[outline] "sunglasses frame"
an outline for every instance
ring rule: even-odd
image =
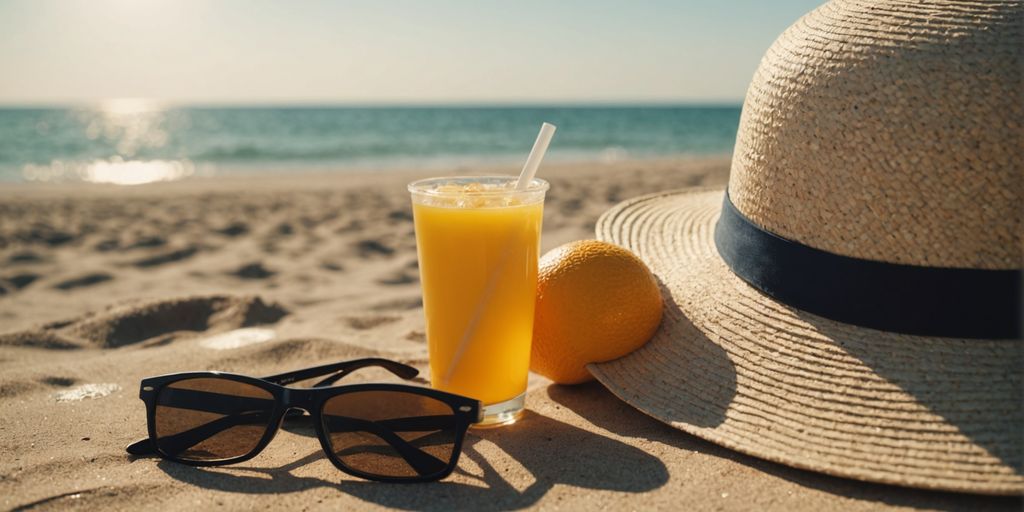
[[[199,371],[168,374],[146,378],[141,381],[139,398],[146,404],[148,438],[135,442],[126,449],[133,455],[157,455],[164,459],[196,467],[229,465],[246,461],[255,457],[274,439],[289,411],[302,410],[309,414],[323,450],[330,461],[339,469],[347,474],[369,480],[385,482],[424,482],[440,480],[450,475],[457,466],[466,432],[471,425],[481,420],[482,408],[481,401],[434,389],[403,384],[373,383],[320,387],[325,383],[330,383],[359,368],[370,366],[381,366],[407,379],[419,373],[415,368],[385,359],[369,358],[310,368],[264,378],[214,371]],[[432,474],[406,477],[370,474],[347,466],[333,452],[322,412],[327,401],[335,396],[366,391],[384,391],[405,393],[428,397],[451,407],[455,422],[455,436],[452,456],[444,470]],[[262,438],[250,452],[238,457],[218,460],[200,460],[184,459],[163,451],[159,447],[155,421],[158,396],[163,388],[173,383],[196,378],[213,378],[239,382],[265,390],[273,396],[274,404]],[[336,373],[341,372],[310,388],[293,388],[283,385],[329,373]]]

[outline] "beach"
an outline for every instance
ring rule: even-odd
[[[128,187],[73,183],[0,183],[0,447],[0,509],[171,510],[277,508],[293,510],[382,509],[672,509],[740,510],[1021,509],[1021,499],[930,492],[846,480],[790,468],[739,454],[671,428],[631,408],[596,383],[562,387],[532,376],[524,419],[511,427],[470,431],[457,472],[440,483],[405,485],[373,483],[342,474],[325,459],[311,427],[287,425],[259,457],[239,465],[203,469],[147,458],[129,458],[123,447],[145,435],[146,417],[137,390],[142,377],[189,370],[221,370],[257,376],[360,357],[386,357],[426,371],[427,356],[408,183],[438,171],[271,173],[188,179]],[[729,167],[728,157],[692,157],[588,163],[556,162],[540,172],[552,184],[545,206],[542,253],[571,240],[593,238],[596,218],[615,203],[639,195],[687,187],[726,185]],[[453,174],[510,174],[511,167],[461,166]],[[382,372],[365,369],[346,378],[345,383],[395,379]]]

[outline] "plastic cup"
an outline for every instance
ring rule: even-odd
[[[410,183],[425,315],[432,387],[478,399],[485,405],[481,426],[507,424],[515,421],[522,412],[525,400],[532,336],[539,246],[544,198],[549,183],[534,178],[525,189],[515,189],[517,178],[513,176],[434,178]]]

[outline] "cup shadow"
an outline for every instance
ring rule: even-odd
[[[536,504],[556,483],[588,489],[638,493],[654,490],[665,484],[669,477],[665,464],[654,456],[627,444],[527,410],[523,418],[513,425],[495,429],[470,431],[464,444],[460,468],[455,472],[471,479],[472,483],[455,482],[450,478],[440,482],[424,484],[391,484],[358,480],[339,472],[337,479],[293,475],[293,471],[324,458],[319,449],[292,463],[271,468],[246,465],[207,469],[190,467],[167,461],[160,461],[157,466],[172,478],[199,487],[229,492],[260,494],[297,492],[316,487],[333,488],[366,501],[389,507],[412,510],[446,510],[475,503],[486,503],[488,509],[513,510]],[[526,481],[511,481],[506,478],[509,460],[502,460],[507,456],[523,467],[528,475],[518,474],[512,478]],[[462,469],[467,466],[465,458],[470,460],[480,469],[471,474]],[[484,454],[498,451],[497,460],[489,460]],[[557,454],[571,449],[572,453]]]

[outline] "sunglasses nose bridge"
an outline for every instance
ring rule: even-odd
[[[286,388],[283,397],[283,404],[286,409],[301,409],[310,413],[314,410],[315,396],[315,390],[305,389],[298,389]]]

